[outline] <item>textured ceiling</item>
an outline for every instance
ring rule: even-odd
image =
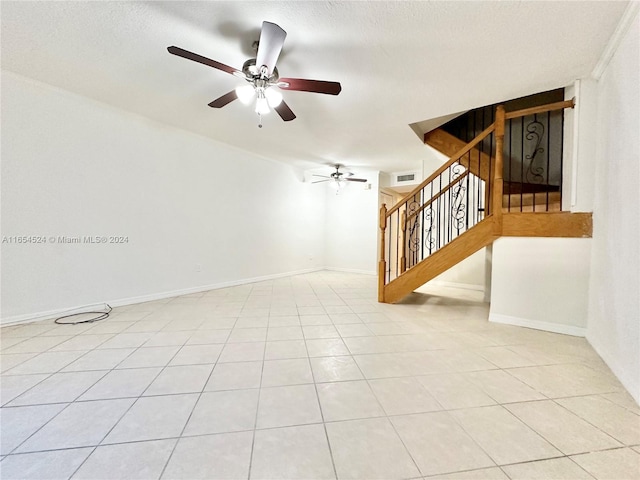
[[[627,2],[451,2],[239,2],[20,2],[1,1],[2,69],[6,69],[171,125],[189,130],[267,157],[305,167],[332,162],[390,171],[419,168],[426,152],[409,124],[565,85],[590,74],[625,8]],[[281,76],[340,81],[344,90],[338,97],[299,92],[284,92],[285,99],[299,118],[286,124],[273,113],[264,118],[264,128],[257,129],[257,118],[251,108],[235,102],[220,110],[210,109],[207,103],[243,83],[235,77],[167,53],[166,47],[173,44],[238,68],[251,56],[251,43],[257,39],[263,19],[277,23],[289,33],[278,66]]]

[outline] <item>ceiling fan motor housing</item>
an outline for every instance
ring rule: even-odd
[[[274,67],[273,72],[270,76],[267,73],[266,69],[259,68],[256,63],[256,59],[255,58],[247,60],[243,63],[242,71],[246,77],[247,81],[252,82],[256,80],[262,80],[269,84],[275,84],[279,78],[279,74],[277,68],[278,67]]]

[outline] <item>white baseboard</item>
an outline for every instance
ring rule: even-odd
[[[373,275],[373,276],[377,275],[377,271],[370,271],[366,270],[352,269],[333,267],[325,267],[324,270],[330,271],[334,271],[347,273],[351,273],[367,275]]]
[[[314,272],[324,270],[324,268],[320,267],[257,277],[187,288],[145,295],[112,300],[87,305],[73,306],[59,309],[7,317],[0,320],[0,324],[3,326],[56,318],[62,315],[78,311],[88,311],[97,307],[103,309],[106,302],[113,307],[128,305],[170,298],[183,295],[253,283],[280,278]]]
[[[609,351],[605,349],[596,341],[592,341],[591,335],[587,335],[586,339],[592,347],[607,365],[622,384],[634,399],[636,403],[640,405],[640,379],[635,375],[624,368],[621,365]]]
[[[438,286],[455,288],[471,290],[484,292],[485,288],[481,285],[468,284],[464,283],[451,282],[438,280],[432,280],[424,285],[429,285],[429,284]]]
[[[32,322],[42,320],[58,318],[60,316],[68,314],[93,311],[102,311],[107,309],[105,302],[103,302],[77,306],[39,312],[12,316],[0,319],[0,325],[5,326]],[[107,302],[112,306],[119,306],[112,302]],[[121,304],[126,306],[126,303]]]
[[[490,313],[489,318],[490,322],[517,326],[557,333],[581,337],[585,337],[587,328],[574,326],[534,320],[500,314]]]

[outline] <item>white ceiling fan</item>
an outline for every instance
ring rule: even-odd
[[[323,180],[318,180],[310,183],[317,183],[330,182],[329,185],[334,188],[338,191],[346,186],[348,182],[359,182],[363,183],[367,182],[367,179],[359,178],[353,178],[354,173],[348,172],[346,173],[340,172],[340,168],[345,166],[338,164],[334,165],[335,171],[330,174],[329,176],[316,174],[311,174],[314,176],[323,178]]]

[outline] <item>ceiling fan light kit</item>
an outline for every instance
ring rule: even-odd
[[[221,108],[237,99],[245,105],[250,105],[255,101],[255,111],[259,118],[258,127],[262,127],[261,116],[270,113],[271,109],[275,110],[284,121],[291,121],[297,117],[284,101],[281,93],[277,89],[312,92],[333,95],[339,95],[342,86],[337,82],[291,78],[280,78],[276,65],[287,34],[283,29],[274,23],[264,21],[262,25],[260,39],[257,43],[257,49],[256,58],[245,61],[241,71],[229,66],[175,46],[168,47],[169,53],[209,66],[243,79],[249,84],[238,87],[208,104],[211,108]]]
[[[355,182],[366,183],[368,179],[357,178],[353,178],[353,173],[345,173],[339,171],[342,166],[343,165],[338,164],[334,165],[335,171],[328,176],[316,174],[312,174],[313,176],[318,177],[324,178],[324,180],[318,180],[311,183],[318,183],[329,182],[330,187],[336,190],[336,195],[350,182]]]

